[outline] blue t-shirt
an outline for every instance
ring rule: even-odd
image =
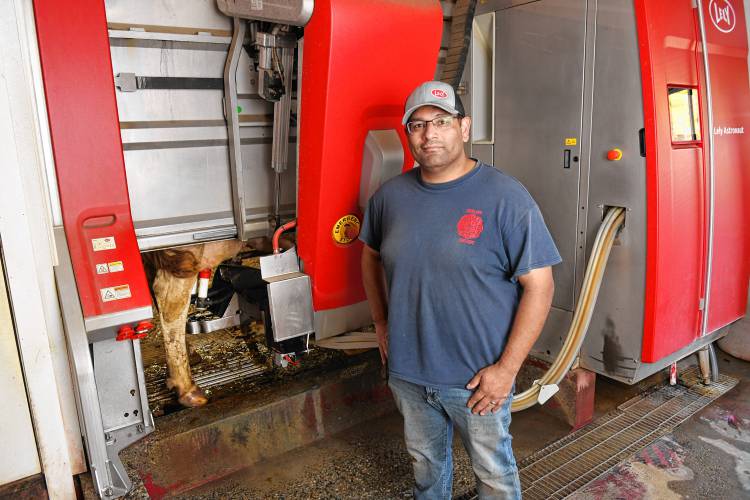
[[[386,182],[370,199],[364,218],[360,239],[380,254],[385,271],[388,289],[389,370],[392,376],[423,385],[441,387],[464,387],[479,370],[497,361],[504,349],[522,290],[516,278],[533,269],[558,264],[561,259],[537,206],[525,188],[516,179],[478,161],[475,168],[460,178],[446,183],[429,184],[422,181],[418,167]]]

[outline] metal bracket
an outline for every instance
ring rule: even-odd
[[[154,430],[153,419],[148,406],[139,340],[118,342],[110,337],[90,344],[77,291],[65,233],[62,226],[54,229],[55,240],[59,263],[54,270],[67,341],[68,353],[73,371],[77,406],[91,473],[95,488],[100,497],[106,500],[123,496],[129,492],[132,485],[118,455],[121,450]],[[120,416],[121,407],[139,411],[134,415]],[[110,359],[117,359],[118,366],[111,366]],[[119,425],[115,423],[117,418],[122,418]],[[106,353],[115,354],[108,358]]]
[[[224,80],[221,78],[177,77],[166,77],[138,76],[133,73],[120,73],[115,76],[115,85],[121,92],[133,92],[137,90],[218,90],[224,89]]]
[[[239,121],[237,114],[238,101],[236,79],[238,65],[246,32],[246,22],[236,17],[233,20],[233,34],[224,69],[224,105],[227,124],[229,157],[232,191],[234,219],[237,230],[237,236],[240,241],[247,241],[248,235],[245,226],[244,180],[243,176]]]
[[[222,317],[221,318],[215,317],[208,319],[203,318],[189,319],[186,328],[186,333],[191,334],[196,334],[209,333],[221,329],[239,326],[241,323],[241,315],[238,311],[240,310],[238,295],[235,293],[232,297]]]

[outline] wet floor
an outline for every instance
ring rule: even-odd
[[[750,498],[750,363],[741,361],[719,351],[721,371],[740,379],[738,386],[692,417],[669,435],[658,440],[573,496],[580,500],[625,500],[690,498],[721,499]],[[297,449],[180,496],[186,499],[387,499],[410,498],[412,481],[410,462],[403,441],[402,421],[400,415],[392,413],[306,447]],[[516,456],[519,460],[568,433],[569,429],[563,422],[533,409],[515,415],[511,428]],[[634,388],[599,379],[597,383],[597,414],[601,415],[637,392]],[[468,458],[457,438],[454,444],[454,494],[462,494],[473,486],[473,476]]]
[[[750,364],[718,351],[721,372],[739,379],[736,387],[690,418],[671,433],[646,447],[625,462],[575,494],[571,498],[578,500],[703,499],[750,499]]]
[[[193,491],[182,497],[197,500],[236,498],[249,499],[348,499],[353,498],[370,499],[411,498],[412,475],[410,461],[403,442],[402,419],[398,413],[391,414],[301,449],[295,450],[240,472],[220,482]],[[536,410],[529,410],[513,420],[511,428],[516,456],[520,459],[568,432],[569,426]],[[473,486],[474,481],[468,457],[457,437],[454,443],[454,494],[460,494]]]

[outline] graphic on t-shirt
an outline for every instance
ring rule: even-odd
[[[460,238],[458,242],[466,244],[473,245],[476,239],[478,239],[484,228],[483,221],[481,217],[482,211],[471,209],[467,209],[466,212],[457,223],[457,233]]]

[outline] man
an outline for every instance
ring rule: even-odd
[[[471,459],[480,498],[520,498],[520,485],[509,434],[510,408],[515,376],[542,329],[551,304],[554,286],[550,266],[562,261],[535,203],[520,182],[492,167],[465,156],[463,144],[469,140],[471,122],[450,85],[428,81],[416,88],[407,100],[403,119],[411,152],[420,166],[386,182],[369,201],[360,238],[365,244],[362,260],[363,279],[375,324],[382,360],[389,363],[389,385],[404,419],[406,446],[413,460],[416,499],[450,499],[452,484],[452,434],[457,429]]]

